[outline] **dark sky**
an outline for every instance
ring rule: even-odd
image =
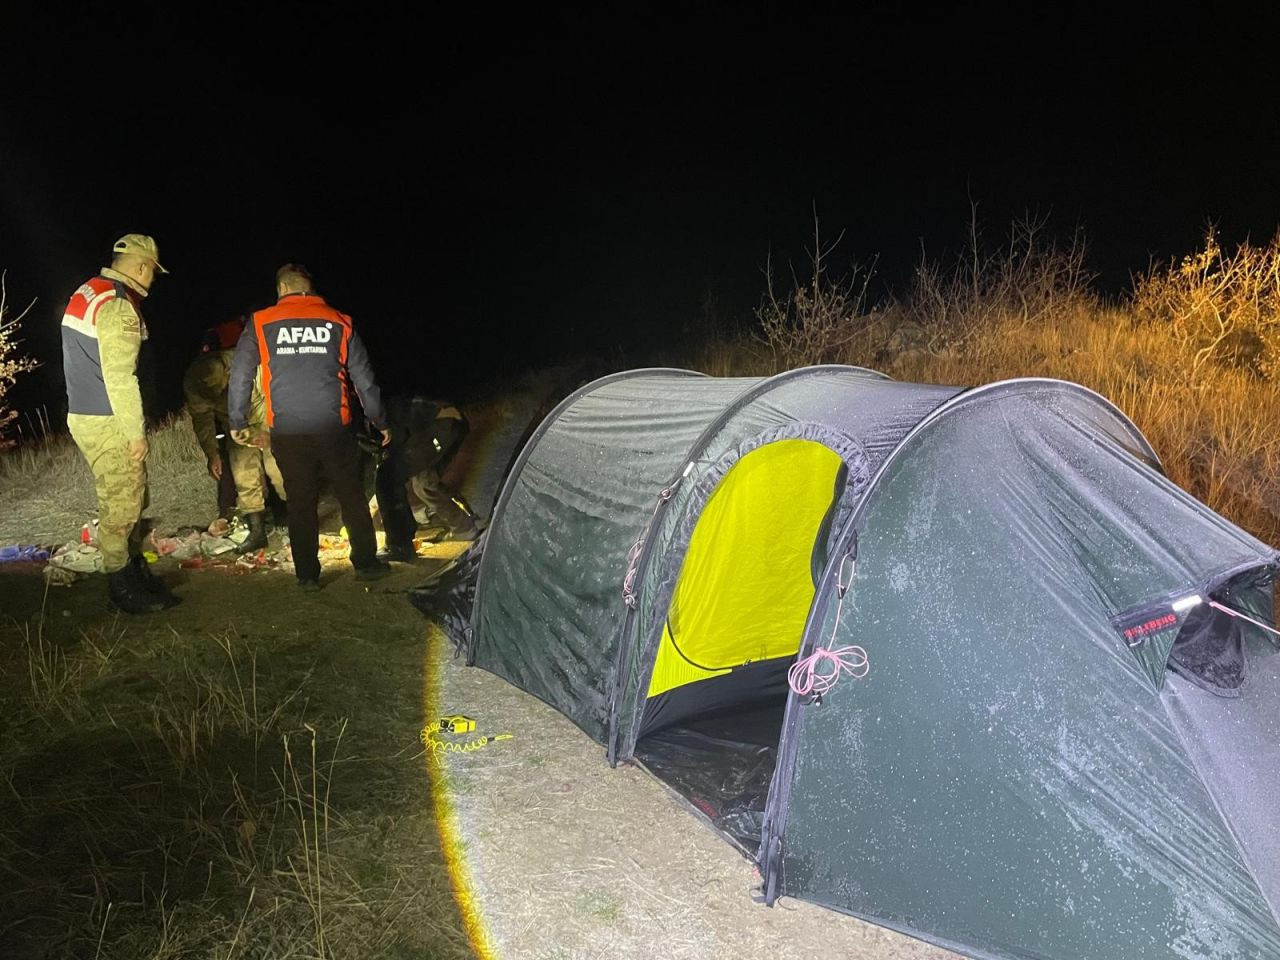
[[[172,404],[181,372],[206,325],[271,301],[273,269],[287,260],[307,263],[328,300],[353,316],[389,389],[462,395],[497,377],[585,350],[639,364],[651,346],[677,343],[710,290],[727,320],[746,318],[760,296],[764,258],[802,265],[815,209],[830,237],[845,230],[841,259],[878,260],[884,286],[902,285],[922,246],[942,256],[963,239],[972,198],[990,238],[1030,208],[1047,214],[1059,236],[1084,227],[1103,289],[1116,293],[1152,260],[1190,252],[1212,219],[1228,241],[1270,239],[1280,222],[1280,127],[1276,16],[1178,19],[1172,10],[1097,23],[1064,8],[1058,20],[1038,6],[1022,20],[905,8],[894,14],[671,12],[582,17],[566,13],[401,16],[349,7],[330,22],[296,7],[298,19],[191,25],[165,23],[166,7],[111,22],[122,63],[95,56],[94,30],[47,24],[6,54],[0,109],[0,267],[7,270],[11,306],[38,299],[24,326],[27,343],[47,364],[20,399],[59,404],[57,325],[68,294],[104,263],[112,240],[126,231],[154,234],[170,271],[147,304],[157,398]]]

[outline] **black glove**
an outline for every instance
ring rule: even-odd
[[[360,448],[371,456],[377,465],[383,463],[389,455],[389,445],[384,445],[382,433],[366,422],[363,428],[356,435],[356,439]]]

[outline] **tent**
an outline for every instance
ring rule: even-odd
[[[865,369],[824,365],[761,379],[707,377],[681,370],[649,369],[610,375],[578,389],[549,414],[514,461],[488,529],[464,641],[468,659],[556,707],[605,748],[609,762],[639,762],[759,865],[765,903],[785,895],[817,903],[976,957],[1093,960],[1280,958],[1280,649],[1274,639],[1273,581],[1280,556],[1172,484],[1140,431],[1104,398],[1074,383],[1028,378],[969,389],[902,383]],[[866,657],[822,694],[796,692],[787,671],[819,650],[858,647]]]

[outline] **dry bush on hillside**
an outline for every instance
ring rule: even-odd
[[[843,362],[850,346],[861,335],[866,334],[872,322],[867,310],[867,286],[874,273],[874,265],[865,268],[855,264],[843,280],[835,280],[829,275],[828,260],[844,234],[831,243],[823,245],[815,218],[813,247],[808,251],[810,259],[809,275],[803,283],[792,273],[791,290],[780,295],[776,287],[771,257],[765,267],[766,293],[755,314],[759,327],[759,337],[770,351],[777,369],[782,370],[804,365]]]
[[[978,230],[971,225],[968,249],[950,266],[923,260],[907,293],[867,308],[865,289],[831,283],[824,268],[831,247],[816,245],[810,277],[782,295],[769,283],[755,338],[771,348],[764,357],[741,342],[717,341],[706,344],[692,366],[720,375],[764,375],[804,364],[838,362],[871,367],[903,381],[969,386],[1031,375],[1079,382],[1113,401],[1132,418],[1156,449],[1171,480],[1267,543],[1280,543],[1280,268],[1280,238],[1265,248],[1243,246],[1230,256],[1223,253],[1212,234],[1203,250],[1137,281],[1131,298],[1109,305],[1094,291],[1080,235],[1064,246],[1047,238],[1043,219],[1027,218],[1012,225],[1004,248],[985,253]]]
[[[975,209],[971,218],[967,245],[950,266],[922,255],[906,294],[885,305],[892,326],[914,326],[928,332],[933,347],[954,347],[980,331],[999,325],[1042,328],[1051,325],[1064,315],[1098,309],[1098,299],[1090,287],[1094,277],[1086,268],[1086,243],[1078,230],[1065,247],[1046,236],[1047,218],[1029,214],[1011,224],[1004,246],[993,251],[984,245]]]
[[[1066,316],[1098,311],[1101,302],[1090,286],[1093,277],[1086,268],[1086,245],[1079,231],[1065,247],[1046,236],[1047,218],[1029,215],[1011,224],[1004,246],[992,251],[983,242],[975,211],[966,248],[950,265],[923,257],[905,294],[872,304],[867,293],[875,268],[856,265],[842,281],[831,278],[827,262],[840,240],[823,245],[816,224],[808,274],[803,282],[793,274],[790,291],[779,293],[771,264],[766,269],[766,293],[755,313],[759,338],[769,348],[775,370],[820,363],[850,363],[883,369],[920,350],[934,354],[957,351],[968,340],[997,327],[1044,329]]]
[[[1222,250],[1216,230],[1210,226],[1201,249],[1166,267],[1156,267],[1134,282],[1133,309],[1139,322],[1165,328],[1190,361],[1181,369],[1188,382],[1200,382],[1209,361],[1250,368],[1273,379],[1280,373],[1280,234],[1263,248],[1242,242],[1232,254]]]
[[[16,418],[18,412],[7,409],[6,396],[19,374],[32,370],[37,365],[35,361],[20,354],[16,337],[17,327],[27,311],[11,320],[8,315],[6,291],[3,274],[0,274],[0,445],[3,445],[3,438],[6,427]]]

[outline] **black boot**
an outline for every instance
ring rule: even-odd
[[[145,592],[163,603],[165,608],[176,606],[181,602],[181,598],[171,593],[164,581],[151,570],[149,565],[144,556],[131,556],[130,563],[136,581]]]
[[[260,511],[246,513],[244,517],[249,527],[249,536],[240,545],[237,549],[238,554],[247,554],[266,547],[268,543],[265,524],[265,511]]]
[[[408,544],[388,542],[384,550],[378,552],[377,559],[384,562],[389,561],[408,563],[414,563],[418,559],[413,542],[409,540]]]
[[[391,573],[391,568],[387,562],[376,558],[372,563],[362,566],[354,568],[354,575],[355,579],[365,581],[378,579]]]
[[[166,603],[158,597],[148,592],[138,578],[138,574],[131,564],[107,575],[108,597],[112,605],[124,612],[137,615],[159,612],[166,608]]]

